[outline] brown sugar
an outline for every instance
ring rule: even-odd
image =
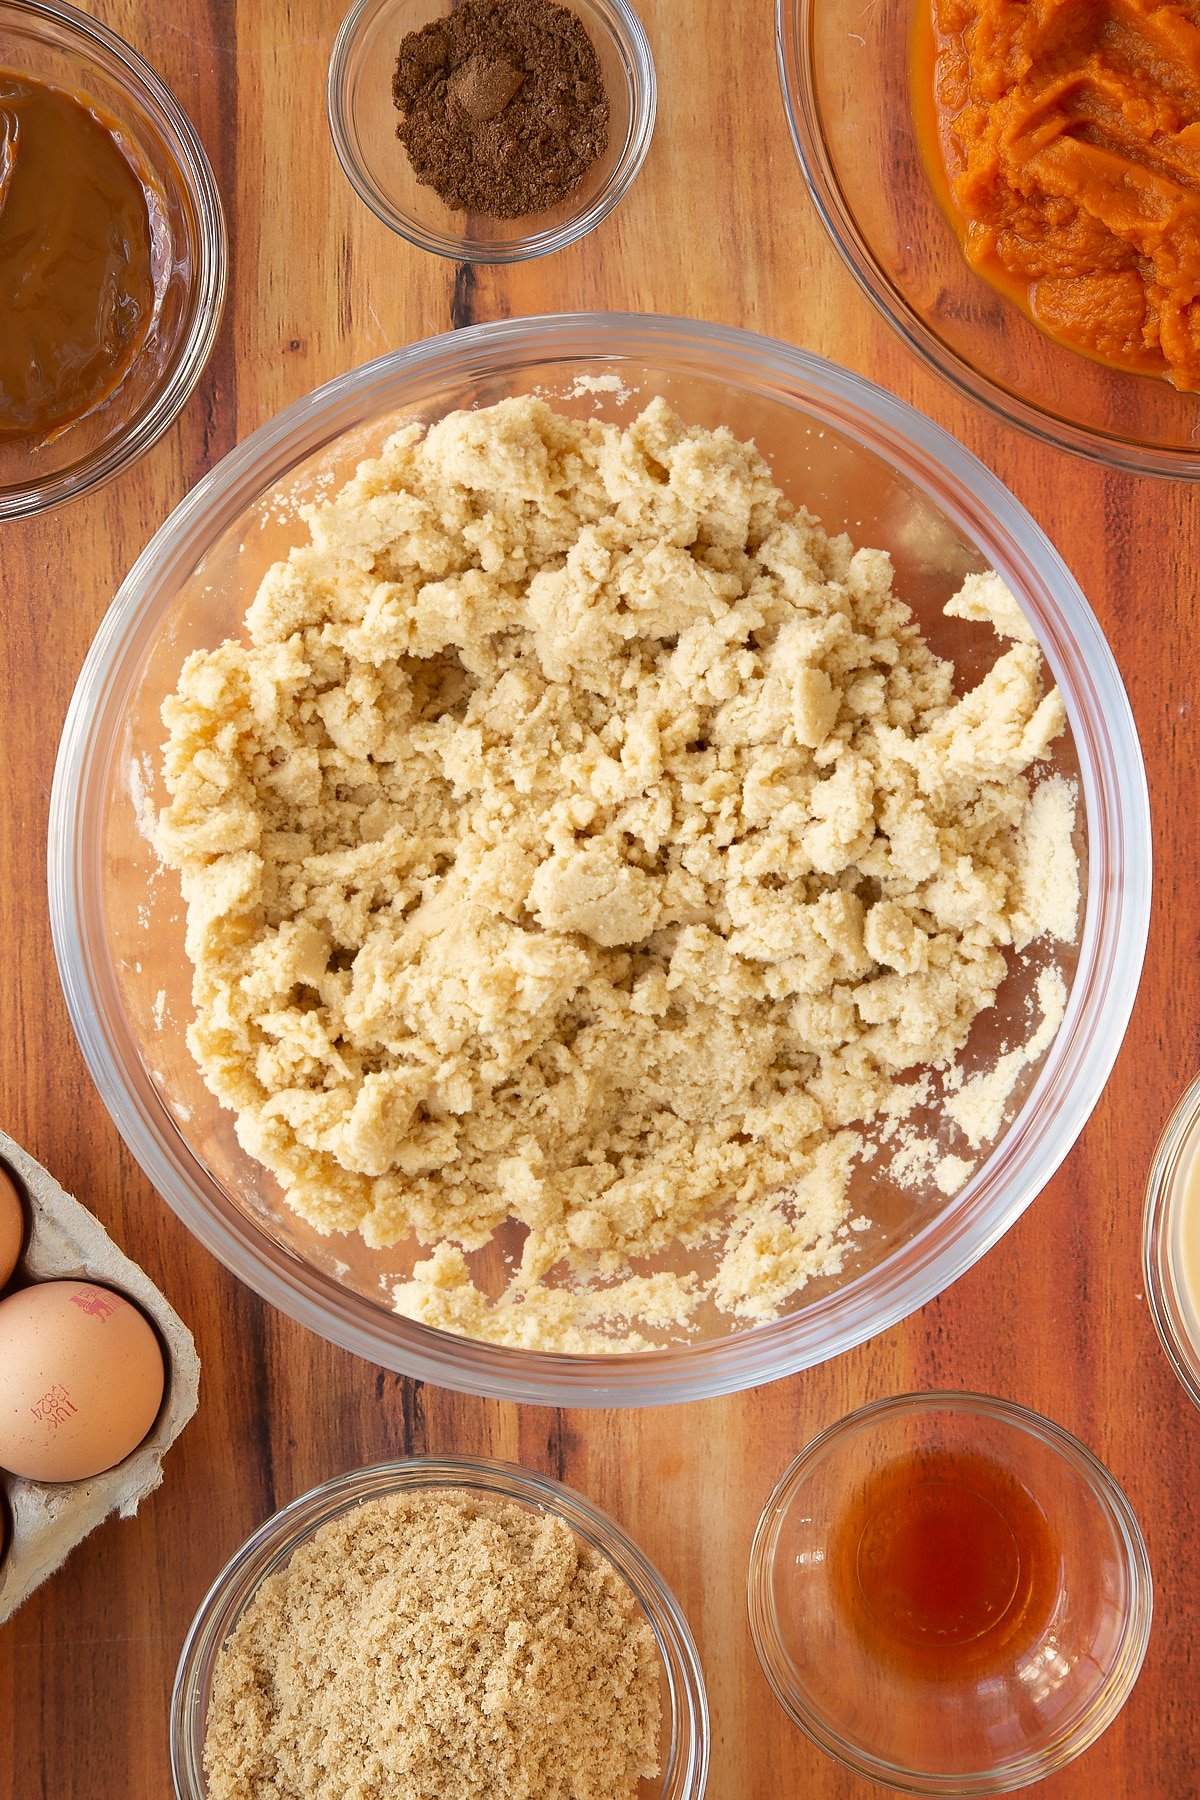
[[[397,130],[419,182],[432,187],[450,208],[501,218],[519,217],[554,207],[576,186],[608,145],[609,104],[596,52],[578,16],[553,0],[466,0],[446,17],[408,34],[401,42],[393,83],[393,99],[403,118]]]
[[[395,1800],[634,1800],[641,1778],[657,1775],[660,1708],[657,1643],[630,1590],[611,1566],[560,1521],[487,1496],[444,1492],[394,1495],[368,1501],[324,1525],[260,1586],[218,1655],[204,1749],[208,1800],[345,1800],[350,1793]]]

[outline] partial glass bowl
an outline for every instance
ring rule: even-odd
[[[898,1321],[953,1281],[999,1238],[1049,1180],[1082,1129],[1116,1056],[1136,991],[1148,925],[1151,847],[1145,779],[1133,719],[1108,646],[1076,583],[1030,516],[985,468],[935,425],[867,381],[792,347],[732,329],[671,318],[587,314],[507,320],[432,339],[355,370],[292,406],[225,458],[183,501],[136,562],[101,626],[79,678],[59,749],[49,825],[50,917],[72,1023],[104,1102],[146,1175],[199,1240],[267,1299],[326,1337],[382,1365],[452,1388],[538,1404],[637,1405],[703,1397],[755,1385],[831,1357]],[[755,439],[785,492],[858,542],[891,550],[898,584],[931,641],[972,682],[994,663],[998,641],[987,628],[945,618],[941,609],[969,572],[995,566],[1025,608],[1063,695],[1072,729],[1055,743],[1048,767],[1079,784],[1078,831],[1085,909],[1077,944],[1053,959],[1070,991],[1065,1018],[1051,1048],[1014,1089],[1001,1132],[971,1180],[950,1200],[930,1180],[917,1190],[886,1187],[865,1160],[850,1192],[851,1209],[871,1217],[844,1276],[812,1281],[780,1320],[743,1329],[710,1310],[691,1333],[660,1333],[654,1349],[583,1357],[514,1349],[444,1333],[395,1314],[389,1294],[425,1252],[414,1241],[372,1251],[354,1234],[323,1239],[284,1204],[275,1183],[238,1145],[232,1121],[207,1091],[185,1045],[191,986],[177,878],[160,866],[143,830],[147,809],[163,803],[160,708],[189,652],[241,633],[243,614],[265,570],[306,534],[296,506],[333,491],[399,426],[532,391],[576,415],[626,421],[659,394],[691,422]],[[1026,1037],[1045,945],[1015,966],[994,1007],[979,1017],[964,1054],[978,1068]],[[696,1258],[678,1251],[640,1270],[695,1268]]]
[[[1111,468],[1190,479],[1200,478],[1200,395],[1177,392],[1166,380],[1111,369],[1054,341],[968,265],[955,230],[934,193],[917,140],[911,96],[911,44],[916,12],[934,0],[900,0],[888,5],[863,5],[861,0],[776,0],[777,53],[784,104],[805,181],[833,242],[863,291],[915,352],[963,394],[992,414],[1052,444],[1090,457]]]
[[[162,195],[163,264],[157,315],[146,341],[123,380],[101,406],[34,449],[26,439],[0,444],[0,521],[32,514],[89,492],[129,466],[153,444],[177,417],[205,366],[219,326],[225,292],[227,249],[223,212],[212,171],[195,130],[172,94],[141,57],[104,24],[60,0],[0,0],[0,69],[81,95],[120,123],[140,161],[154,177]]]
[[[528,1511],[561,1519],[581,1541],[605,1559],[629,1588],[653,1632],[658,1646],[662,1719],[659,1778],[638,1784],[643,1800],[701,1800],[706,1788],[710,1743],[708,1709],[701,1666],[688,1624],[661,1575],[615,1521],[572,1488],[514,1465],[470,1457],[422,1457],[372,1465],[338,1477],[308,1492],[267,1520],[229,1560],[200,1605],[180,1656],[171,1700],[170,1753],[177,1800],[206,1800],[202,1751],[217,1654],[264,1579],[283,1567],[297,1548],[325,1524],[369,1500],[402,1493],[468,1493],[514,1503]]]
[[[1200,1407],[1200,1291],[1196,1284],[1200,1273],[1200,1077],[1193,1081],[1176,1106],[1160,1138],[1149,1173],[1143,1218],[1143,1270],[1151,1313],[1170,1362],[1192,1401]]]
[[[418,247],[458,261],[500,264],[519,262],[564,248],[589,232],[615,208],[635,179],[649,149],[656,113],[656,78],[650,46],[640,20],[626,0],[570,0],[570,8],[583,24],[598,56],[610,105],[608,148],[558,206],[539,214],[503,219],[449,209],[432,188],[419,183],[396,133],[398,116],[392,97],[392,79],[401,38],[447,13],[449,0],[357,0],[338,31],[328,69],[327,106],[330,129],[342,169],[360,198],[387,226]]]
[[[1114,1720],[1135,1684],[1147,1649],[1152,1615],[1152,1578],[1145,1544],[1129,1502],[1110,1474],[1084,1446],[1054,1423],[1011,1402],[970,1394],[934,1392],[884,1400],[850,1414],[816,1438],[789,1467],[764,1509],[751,1550],[748,1599],[752,1636],[767,1679],[788,1715],[820,1748],[857,1773],[907,1793],[958,1796],[1006,1793],[1046,1777],[1086,1750]],[[984,1457],[1040,1511],[1059,1558],[1056,1589],[1033,1637],[1019,1636],[987,1663],[962,1657],[959,1667],[938,1677],[879,1654],[850,1622],[835,1560],[844,1552],[834,1533],[880,1472],[913,1456]],[[895,1523],[891,1516],[878,1527],[876,1538]]]

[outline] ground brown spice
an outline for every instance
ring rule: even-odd
[[[449,207],[499,218],[518,217],[552,208],[574,188],[608,145],[609,104],[596,51],[576,14],[550,0],[464,0],[451,14],[407,35],[401,42],[393,83],[393,99],[403,117],[397,131],[420,183],[432,186]]]

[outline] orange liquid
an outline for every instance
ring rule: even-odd
[[[855,1635],[875,1656],[927,1679],[981,1675],[1003,1668],[1037,1639],[1051,1612],[1059,1586],[1060,1558],[1044,1512],[1025,1487],[1007,1470],[984,1456],[935,1453],[898,1459],[874,1475],[833,1531],[829,1554],[837,1604]]]

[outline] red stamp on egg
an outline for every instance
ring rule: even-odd
[[[51,1430],[55,1430],[77,1412],[77,1408],[63,1384],[55,1384],[36,1402],[30,1407],[30,1414],[36,1422],[47,1425]]]
[[[92,1287],[87,1287],[69,1296],[70,1303],[102,1323],[114,1316],[118,1309],[118,1301],[104,1290]]]

